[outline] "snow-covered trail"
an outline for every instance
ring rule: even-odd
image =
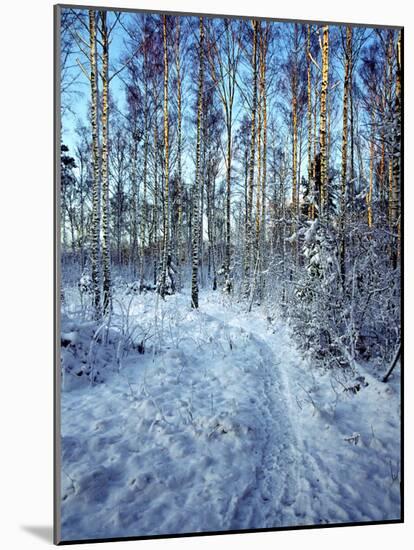
[[[355,396],[343,391],[344,382],[316,372],[299,356],[284,320],[270,319],[265,311],[246,312],[241,304],[228,302],[220,293],[206,292],[201,295],[199,312],[188,308],[188,295],[176,295],[154,306],[154,295],[136,297],[130,308],[130,324],[139,323],[143,332],[154,331],[145,354],[132,353],[114,370],[110,346],[101,353],[111,367],[105,370],[106,381],[98,386],[82,385],[62,393],[62,531],[64,539],[183,533],[391,519],[399,518],[399,442],[398,379],[386,387],[367,374],[368,385]],[[69,323],[65,331],[77,330]]]
[[[365,380],[362,395],[365,403],[351,392],[344,392],[345,388],[353,385],[352,380],[345,383],[330,374],[317,378],[297,350],[287,325],[280,320],[272,323],[262,310],[246,313],[241,309],[229,319],[228,313],[217,311],[212,305],[213,312],[233,326],[241,327],[251,335],[251,339],[258,347],[262,358],[261,365],[267,407],[266,430],[268,436],[263,451],[263,469],[258,477],[257,491],[262,494],[264,514],[263,526],[353,522],[400,518],[399,455],[399,377],[387,387],[361,368]]]
[[[299,497],[298,468],[301,452],[295,427],[292,423],[292,416],[289,385],[283,369],[283,355],[292,351],[286,349],[285,335],[276,336],[263,315],[245,314],[241,308],[236,315],[229,317],[228,312],[221,313],[207,303],[205,309],[215,315],[230,326],[239,328],[247,333],[252,344],[258,351],[260,358],[257,380],[263,387],[264,421],[266,437],[261,453],[261,468],[257,473],[257,485],[239,503],[232,528],[241,529],[259,517],[261,527],[271,527],[297,524],[300,513],[295,506]],[[269,331],[275,336],[273,346],[268,345]]]

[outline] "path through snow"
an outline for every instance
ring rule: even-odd
[[[92,386],[79,377],[62,392],[62,539],[147,535],[395,519],[400,516],[399,468],[399,381],[396,376],[389,385],[380,384],[374,376],[364,373],[365,384],[357,394],[345,390],[349,382],[315,371],[298,354],[285,324],[260,309],[248,314],[237,304],[229,304],[220,293],[202,294],[199,312],[188,308],[188,295],[177,295],[158,303],[155,317],[153,294],[131,299],[130,324],[138,323],[149,338],[145,354],[131,353],[114,369],[115,345],[108,344],[104,383]],[[70,334],[80,330],[78,324],[64,316],[64,330]],[[72,352],[76,358],[82,354],[82,338],[78,338]]]

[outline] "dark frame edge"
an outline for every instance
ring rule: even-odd
[[[61,454],[60,433],[60,378],[57,373],[60,360],[60,244],[60,204],[59,196],[60,183],[60,143],[61,135],[60,82],[60,31],[61,5],[53,5],[53,23],[54,27],[53,38],[54,73],[53,92],[54,114],[53,124],[54,144],[53,203],[54,207],[53,226],[53,262],[54,266],[53,283],[54,303],[53,320],[53,385],[54,389],[53,408],[53,466],[54,470],[53,483],[53,542],[56,546],[61,543],[60,509],[61,493],[61,485],[60,481],[61,469],[60,458]]]
[[[405,225],[404,202],[404,179],[405,173],[404,150],[404,145],[405,137],[404,133],[405,125],[405,82],[404,78],[405,74],[405,31],[403,26],[400,30],[401,34],[401,129],[400,152],[401,166],[400,189],[400,206],[401,214],[400,226],[401,230],[400,243],[400,276],[401,288],[400,315],[401,337],[401,346],[400,369],[401,369],[400,396],[401,413],[400,417],[400,458],[401,462],[400,469],[400,473],[401,523],[405,523],[404,516],[405,518],[405,474],[404,476],[405,469],[404,454],[405,450],[404,441],[404,427],[405,409],[404,405],[405,399],[404,393],[405,387],[405,356],[404,351],[405,329],[404,314],[405,316],[404,299],[405,286],[404,281],[404,267],[405,263],[404,254]]]

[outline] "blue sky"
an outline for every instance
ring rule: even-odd
[[[76,47],[68,62],[71,66],[70,74],[77,78],[76,82],[72,89],[78,93],[71,96],[70,105],[71,112],[66,112],[62,118],[62,139],[73,153],[77,140],[75,128],[80,123],[88,126],[87,111],[90,99],[90,92],[89,81],[79,68],[80,62],[88,73],[89,63],[85,55]],[[126,30],[144,15],[122,12],[111,33],[111,41],[109,50],[110,66],[109,75],[120,68],[125,57],[135,46],[128,45],[129,39]],[[332,96],[338,103],[342,98],[343,75],[343,66],[341,54],[341,48],[338,53],[330,52],[330,65],[332,70],[330,86],[339,88]],[[276,38],[268,57],[268,79],[272,79],[272,74],[279,79],[277,65],[286,54],[286,48],[281,40]],[[287,97],[275,95],[271,87],[268,96],[269,121],[272,117],[278,126],[283,127],[285,123],[282,118],[279,102],[286,102],[286,108],[289,109],[289,101]],[[125,111],[125,87],[123,79],[128,71],[124,70],[110,82],[110,92],[117,106],[121,111]],[[192,109],[194,105],[194,91],[190,91],[194,84],[191,78],[191,73],[187,70],[187,76],[183,84],[184,112],[184,118],[192,115]],[[237,131],[238,123],[246,110],[241,94],[237,93],[236,97],[235,114],[238,119],[235,124],[234,135]],[[342,121],[339,108],[338,113],[332,117],[332,137],[339,136],[342,125]],[[240,86],[248,84],[249,72],[249,66],[248,51],[247,56],[241,68],[240,75]],[[275,28],[284,31],[293,28],[293,23],[280,23],[274,22]],[[108,29],[112,26],[118,16],[112,11],[108,11]],[[339,36],[338,27],[333,25],[330,29],[330,35],[332,42]],[[333,145],[331,161],[337,162],[338,152],[333,139]],[[372,29],[366,29],[367,44],[373,39]],[[81,35],[84,40],[88,41],[87,29],[81,26]],[[85,18],[87,24],[87,10],[78,10],[79,16]],[[173,109],[174,95],[174,90],[170,89],[171,96],[170,103]],[[187,132],[190,137],[194,131],[192,127],[187,125]],[[182,18],[188,21],[197,22],[197,18],[191,17]],[[302,166],[302,174],[306,169],[306,154]],[[174,66],[170,70],[170,78],[174,77]],[[192,168],[192,160],[187,165],[187,170]],[[192,155],[192,150],[186,153]]]

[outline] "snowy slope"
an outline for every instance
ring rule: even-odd
[[[62,539],[94,538],[226,530],[389,519],[400,517],[399,468],[399,373],[387,386],[361,370],[365,380],[356,393],[348,389],[356,383],[314,370],[298,356],[286,325],[262,310],[247,314],[240,305],[215,292],[201,293],[200,311],[191,311],[186,293],[155,301],[153,293],[126,299],[120,295],[112,322],[124,339],[115,338],[116,330],[90,347],[82,336],[87,329],[63,316],[63,332],[72,343],[64,352],[87,362],[93,357],[101,378],[92,385],[85,367],[83,376],[67,371],[62,401]],[[135,341],[135,351],[122,353],[123,343]]]

